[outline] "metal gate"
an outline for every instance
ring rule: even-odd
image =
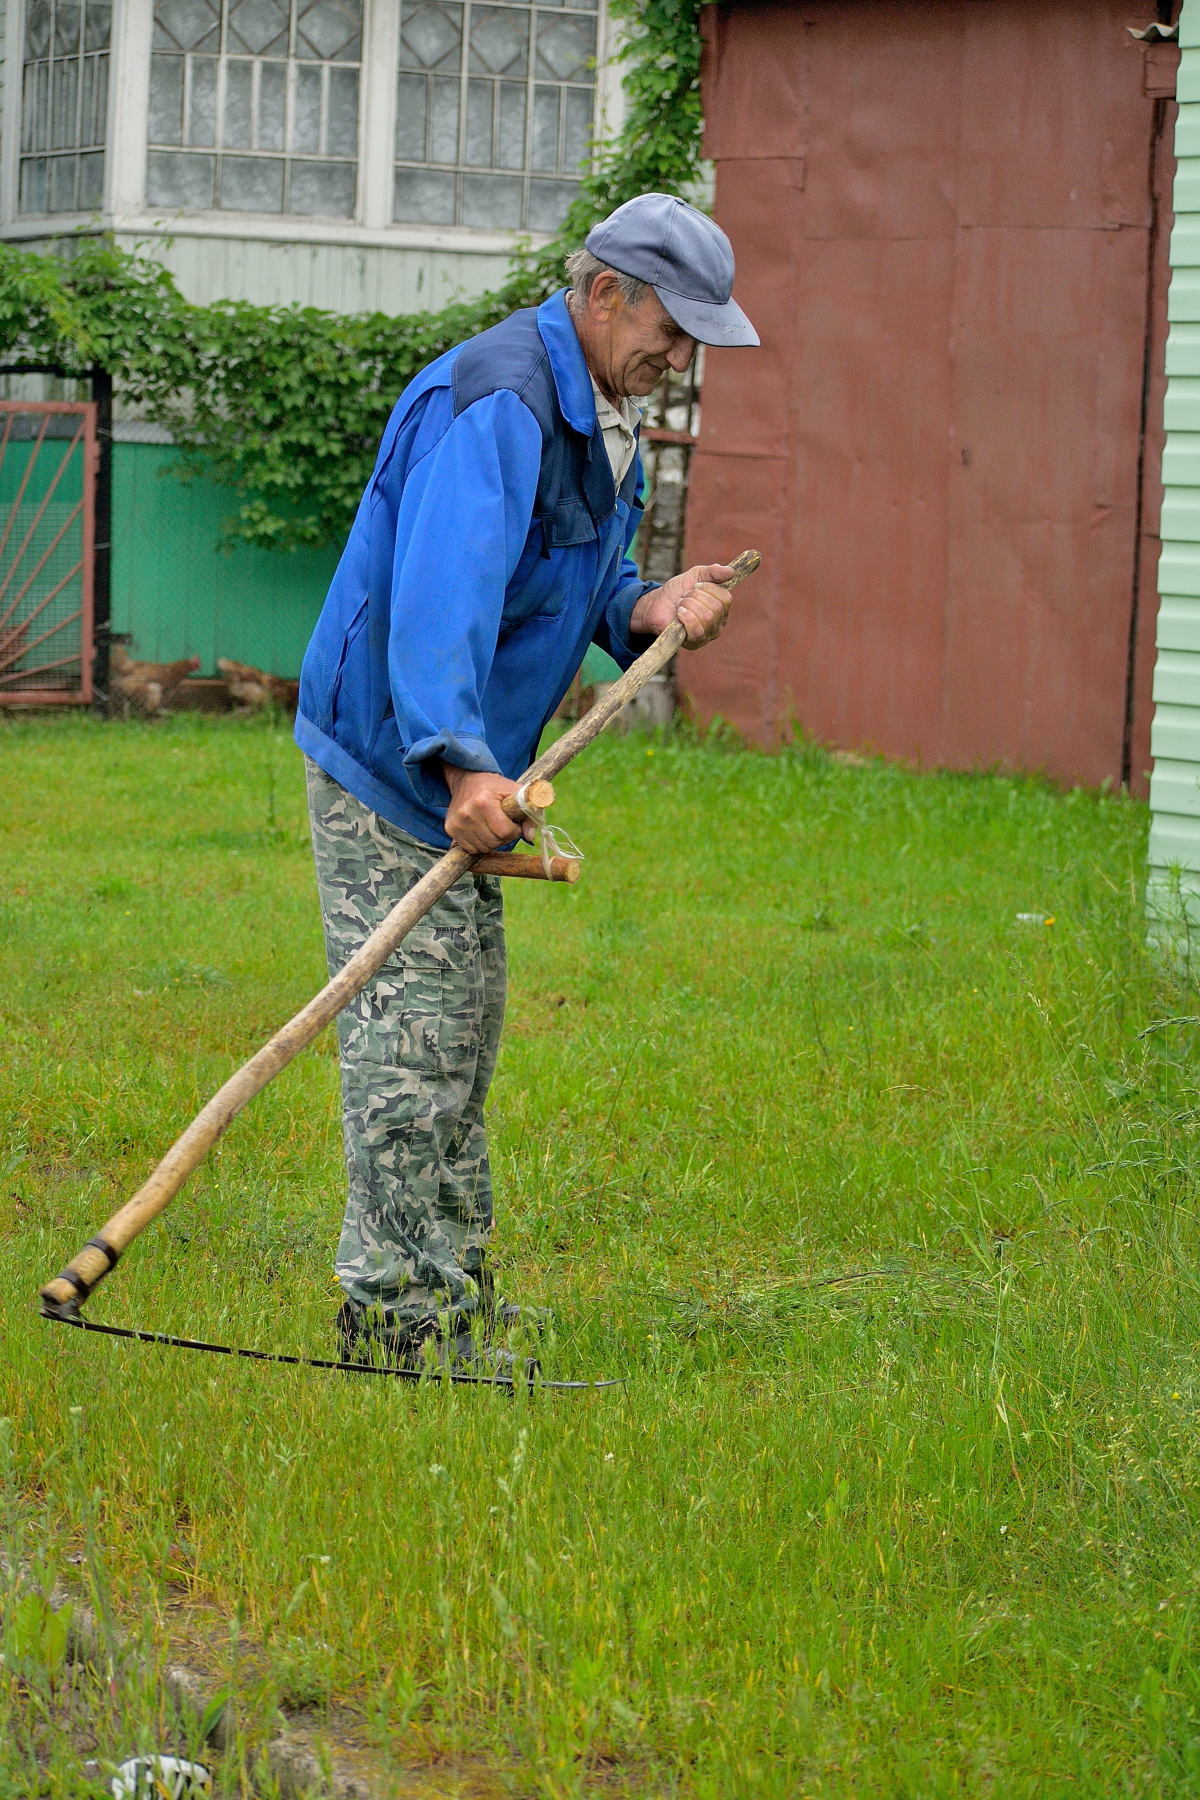
[[[0,400],[0,705],[89,704],[93,697],[95,501],[98,463],[96,402]]]

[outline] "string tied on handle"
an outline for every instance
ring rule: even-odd
[[[527,784],[523,783],[517,789],[515,798],[525,815],[535,825],[535,849],[540,850],[543,866],[547,879],[551,879],[551,859],[556,856],[568,857],[580,861],[585,860],[585,855],[563,828],[554,826],[547,821],[544,809],[533,805],[527,798]]]

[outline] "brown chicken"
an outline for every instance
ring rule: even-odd
[[[147,717],[157,716],[188,675],[200,668],[200,659],[194,656],[167,663],[132,660],[123,645],[113,644],[110,657],[110,671],[113,700],[126,716],[133,710]]]
[[[0,672],[6,672],[14,669],[24,654],[29,627],[28,621],[24,621],[0,631]]]
[[[218,658],[216,666],[223,677],[231,697],[236,703],[249,708],[263,708],[275,706],[294,715],[298,704],[299,683],[227,658]]]

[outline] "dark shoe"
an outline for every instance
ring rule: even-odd
[[[431,1327],[391,1324],[381,1309],[365,1307],[347,1297],[341,1304],[335,1322],[341,1360],[386,1367],[414,1367],[410,1359],[415,1345],[428,1334]]]
[[[419,1372],[441,1368],[450,1372],[477,1376],[483,1379],[532,1384],[541,1370],[536,1358],[515,1356],[513,1352],[490,1342],[493,1315],[481,1314],[481,1330],[476,1334],[467,1325],[455,1331],[442,1331],[435,1320],[392,1326],[382,1317],[346,1298],[340,1308],[335,1322],[342,1361]]]
[[[519,1356],[507,1348],[490,1342],[466,1328],[450,1335],[437,1334],[414,1347],[412,1367],[434,1370],[440,1367],[453,1374],[460,1374],[504,1383],[533,1385],[540,1372],[540,1365],[536,1357]]]
[[[472,1277],[479,1291],[479,1312],[485,1324],[485,1335],[491,1337],[497,1333],[519,1328],[536,1337],[544,1336],[549,1324],[549,1314],[545,1309],[533,1308],[508,1302],[496,1293],[494,1275],[486,1266],[473,1273]]]

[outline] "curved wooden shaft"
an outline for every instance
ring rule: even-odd
[[[594,740],[613,716],[642,690],[678,653],[686,639],[685,628],[677,621],[666,628],[647,650],[613,683],[603,698],[535,760],[523,778],[527,782],[535,778],[552,778],[585,747]],[[725,585],[731,589],[758,569],[762,558],[757,551],[748,550],[736,557],[731,565],[734,573]]]
[[[39,1294],[47,1310],[75,1310],[115,1264],[120,1253],[161,1213],[241,1109],[332,1021],[374,975],[405,936],[445,892],[479,860],[467,852],[452,848],[406,893],[335,977],[220,1088],[166,1153],[147,1181]],[[613,685],[606,696],[532,764],[520,781],[528,805],[540,810],[554,802],[551,778],[597,736],[609,719],[668,663],[684,642],[684,627],[674,622]],[[757,552],[748,550],[735,559],[730,587],[754,572],[761,560]],[[500,803],[515,823],[526,815],[512,795]]]
[[[451,849],[412,887],[340,970],[313,999],[225,1082],[168,1151],[143,1185],[55,1278],[41,1289],[41,1299],[47,1307],[76,1308],[114,1265],[120,1254],[169,1203],[243,1107],[307,1046],[364,987],[403,939],[439,898],[479,860],[466,851]],[[527,803],[540,811],[554,802],[554,788],[548,780],[535,779],[524,783]],[[502,809],[515,823],[527,816],[513,795],[501,800]]]
[[[377,971],[408,932],[473,864],[470,853],[452,848],[403,897],[330,982],[218,1090],[164,1156],[146,1182],[56,1278],[40,1290],[43,1302],[54,1307],[76,1307],[114,1265],[119,1254],[167,1205],[243,1107],[335,1018]]]

